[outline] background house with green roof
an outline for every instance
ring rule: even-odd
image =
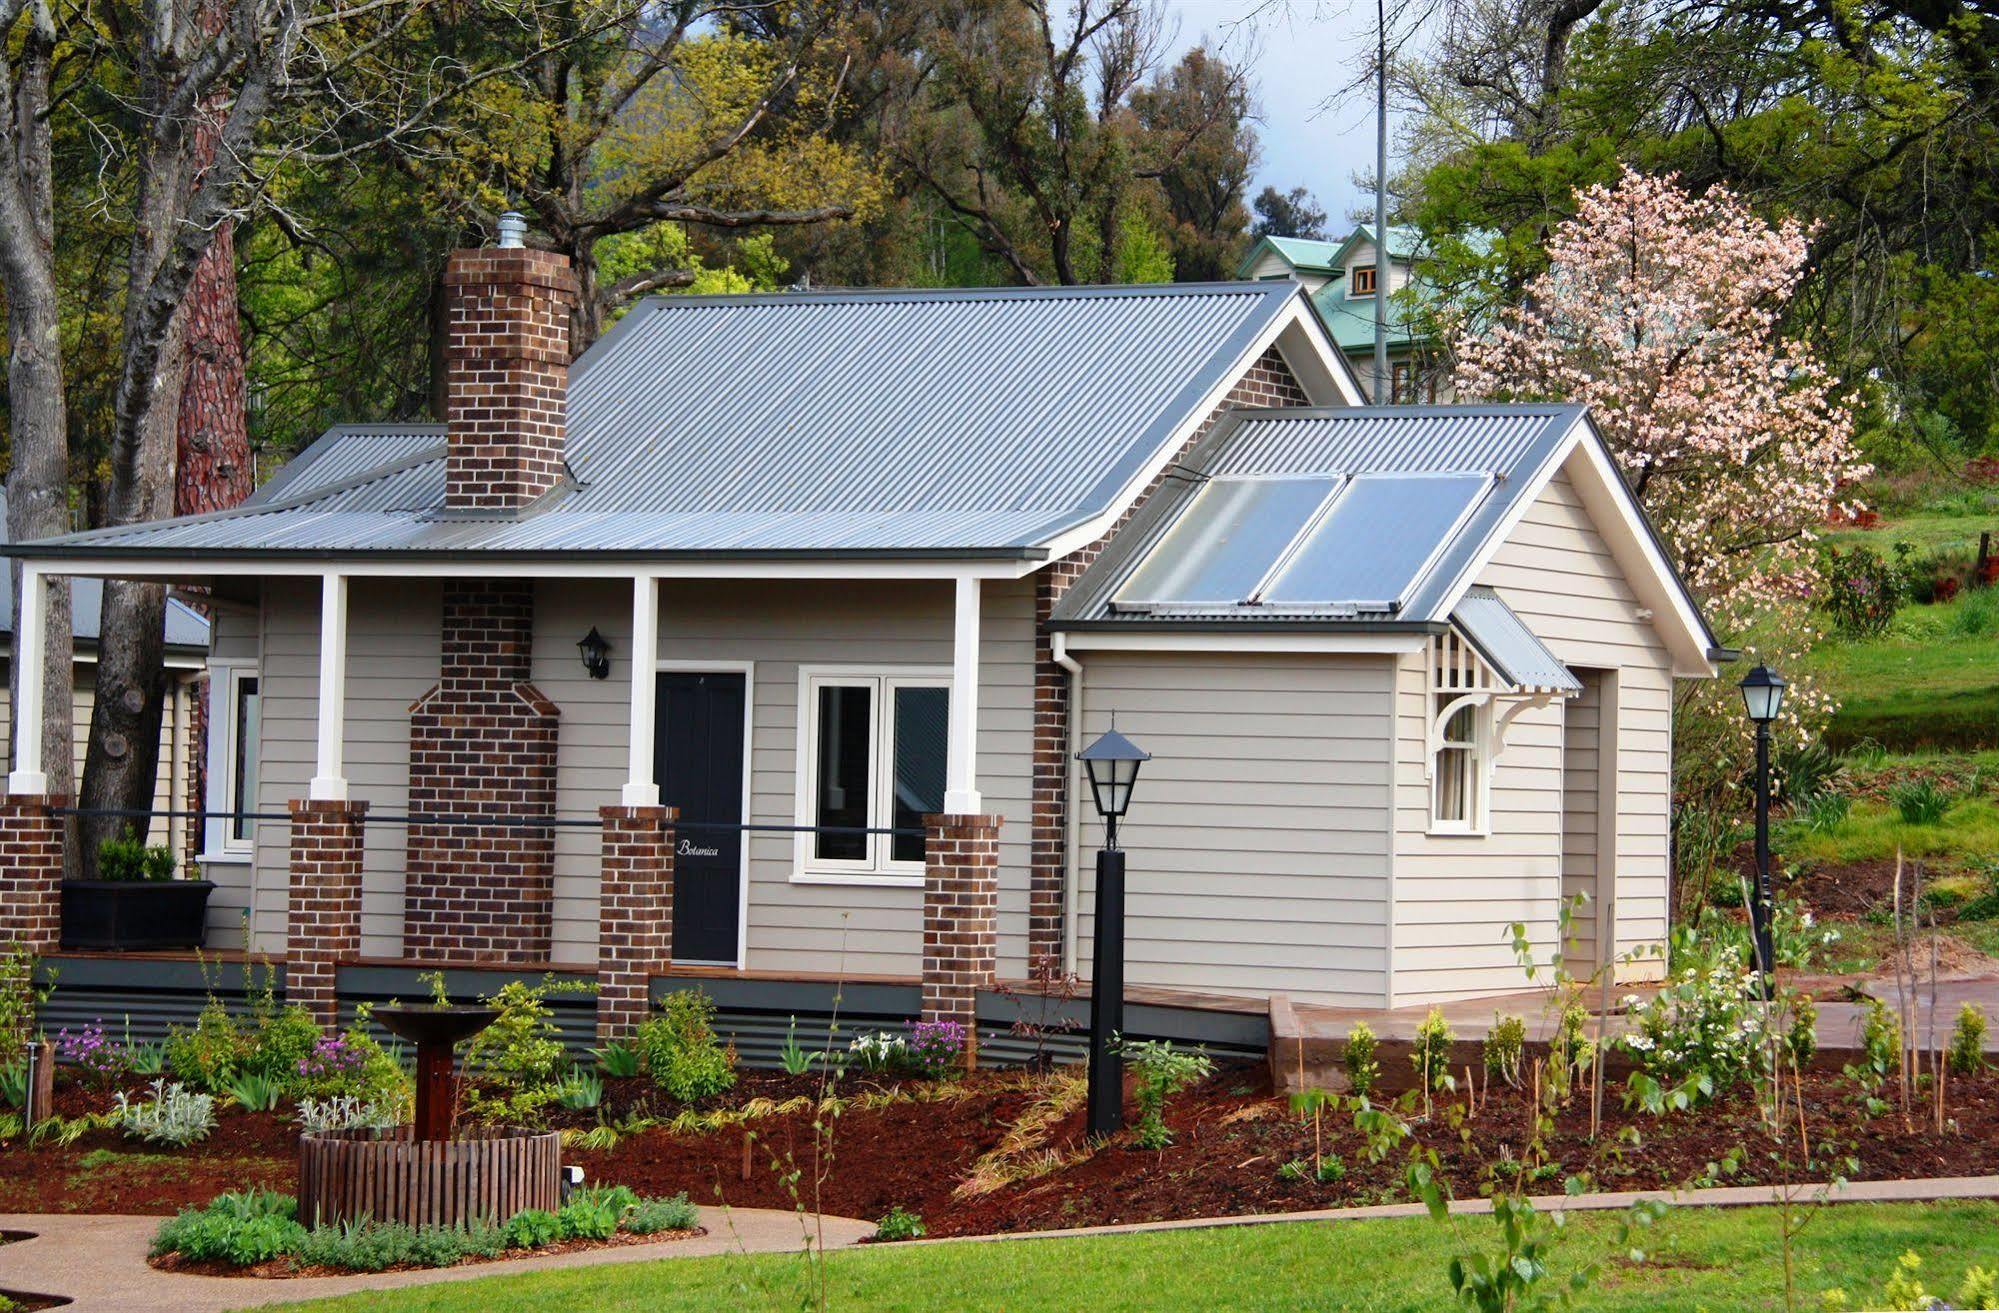
[[[1276,237],[1260,237],[1239,263],[1236,276],[1249,279],[1291,278],[1306,287],[1337,345],[1349,360],[1360,383],[1373,399],[1372,371],[1376,293],[1376,247],[1373,227],[1362,223],[1342,241]],[[1429,291],[1414,266],[1422,235],[1411,227],[1389,226],[1388,343],[1393,403],[1432,403],[1452,400],[1448,370],[1430,339],[1412,322],[1415,308],[1399,293],[1408,288],[1419,299]]]

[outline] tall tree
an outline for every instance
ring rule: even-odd
[[[670,223],[733,231],[822,224],[868,212],[880,205],[881,182],[870,160],[823,129],[842,93],[845,65],[820,58],[852,18],[852,0],[744,7],[729,0],[586,0],[538,6],[530,12],[540,49],[480,95],[469,122],[455,122],[436,144],[454,163],[430,182],[441,187],[459,213],[488,227],[508,204],[526,210],[538,231],[535,240],[568,255],[582,285],[573,320],[572,346],[579,351],[596,339],[612,316],[639,295],[691,282],[692,270],[674,265],[636,271],[607,284],[598,277],[598,244]],[[514,11],[478,10],[478,40],[503,51],[520,42]]]
[[[1282,193],[1274,185],[1266,185],[1252,203],[1258,217],[1252,230],[1254,236],[1324,240],[1327,235],[1326,228],[1327,214],[1307,188],[1298,185]]]
[[[1176,277],[1190,281],[1226,278],[1231,273],[1249,223],[1244,197],[1257,161],[1257,142],[1250,119],[1253,111],[1246,66],[1222,59],[1199,45],[1132,95],[1132,106],[1143,137],[1140,155],[1155,154],[1162,160],[1156,175],[1164,200]]]

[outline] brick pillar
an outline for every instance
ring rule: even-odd
[[[959,1021],[966,1029],[966,1066],[976,1063],[976,992],[994,985],[997,966],[998,842],[1001,818],[996,815],[926,815],[926,863],[923,905],[922,1019]]]
[[[648,1015],[650,979],[670,965],[674,868],[673,826],[678,810],[663,806],[606,806],[599,809],[602,821],[597,978],[597,1034],[603,1042],[626,1037]]]
[[[64,821],[53,809],[69,805],[69,798],[50,795],[0,795],[0,946],[17,941],[36,953],[52,951],[59,945]]]
[[[285,983],[286,1002],[305,1007],[323,1025],[333,1025],[336,1009],[335,973],[338,963],[359,954],[364,841],[365,801],[290,800],[290,872]]]

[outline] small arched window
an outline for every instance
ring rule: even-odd
[[[1487,699],[1477,696],[1439,697],[1432,737],[1431,782],[1431,831],[1438,833],[1469,834],[1483,833],[1486,824],[1485,773]]]

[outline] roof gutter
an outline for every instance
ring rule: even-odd
[[[741,549],[673,549],[651,550],[551,549],[533,550],[442,549],[293,549],[186,547],[173,549],[55,541],[47,543],[9,544],[9,555],[22,560],[50,561],[63,560],[288,562],[389,561],[466,563],[470,561],[550,563],[594,559],[610,562],[823,561],[1035,561],[1049,559],[1046,546],[1016,546],[999,548]]]
[[[1287,620],[1265,619],[1227,619],[1177,618],[1172,620],[1074,619],[1049,621],[1049,627],[1058,638],[1063,632],[1169,633],[1184,632],[1226,633],[1441,634],[1449,630],[1450,621],[1370,621],[1304,618]]]

